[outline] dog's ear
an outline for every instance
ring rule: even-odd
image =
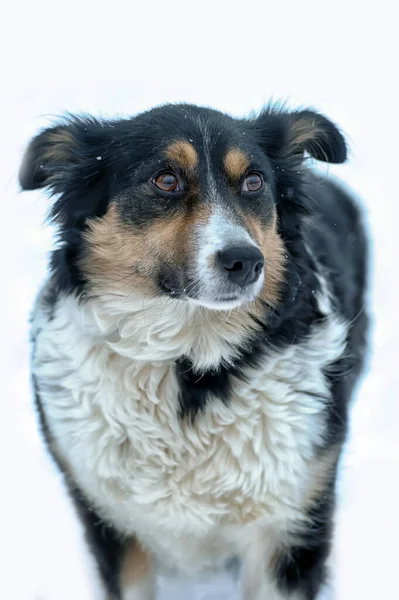
[[[330,163],[344,163],[347,157],[347,147],[344,137],[335,124],[324,116],[312,110],[305,110],[290,112],[276,108],[268,107],[255,119],[254,124],[262,145],[267,153],[273,157],[295,156],[299,158],[303,157],[305,152],[318,160]]]
[[[71,169],[82,160],[82,142],[79,138],[78,132],[75,126],[66,125],[56,126],[57,127],[48,128],[32,139],[25,153],[19,173],[19,178],[21,186],[23,190],[32,190],[48,186],[51,187],[57,187],[56,182]]]
[[[46,129],[33,138],[26,151],[19,172],[19,181],[23,190],[32,190],[40,188],[48,188],[52,194],[61,195],[51,209],[51,217],[64,224],[73,225],[87,217],[96,215],[98,210],[103,213],[106,191],[107,151],[112,144],[111,129],[108,123],[89,118],[71,117],[62,124]]]

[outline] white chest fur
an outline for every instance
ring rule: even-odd
[[[165,547],[172,563],[186,564],[186,570],[197,568],[202,543],[206,540],[208,555],[203,554],[203,562],[209,561],[209,539],[214,539],[215,555],[230,551],[237,530],[257,522],[288,524],[297,518],[306,496],[314,447],[322,439],[325,425],[324,411],[329,395],[322,369],[341,355],[344,349],[346,327],[332,316],[314,330],[306,342],[270,356],[259,369],[248,371],[248,382],[234,381],[233,396],[227,407],[216,398],[193,423],[180,420],[178,413],[178,385],[175,374],[173,352],[179,350],[175,338],[169,361],[149,360],[148,346],[135,336],[133,324],[121,323],[105,335],[94,312],[78,306],[75,300],[68,298],[60,301],[52,321],[47,321],[39,303],[35,319],[36,348],[33,368],[47,420],[56,441],[57,451],[97,510],[123,532],[139,534],[156,551]],[[132,356],[128,354],[126,337],[120,342],[119,332],[130,328]],[[145,349],[142,359],[136,349],[141,344]],[[190,537],[190,544],[182,542],[186,536]],[[160,339],[158,347],[168,342]]]

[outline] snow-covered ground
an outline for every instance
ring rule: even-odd
[[[35,131],[63,111],[87,111],[99,115],[128,115],[165,101],[187,101],[210,105],[238,115],[260,108],[270,97],[288,99],[292,105],[312,105],[336,120],[349,135],[352,151],[349,163],[329,170],[349,183],[366,205],[373,242],[373,353],[352,414],[352,433],[342,470],[335,559],[335,597],[340,600],[397,598],[397,570],[399,566],[399,516],[398,271],[398,218],[397,150],[399,134],[397,111],[399,103],[395,57],[399,55],[394,7],[392,1],[330,3],[328,11],[322,2],[283,2],[275,9],[266,1],[228,2],[143,2],[140,8],[133,3],[69,2],[60,9],[55,2],[40,0],[34,3],[17,1],[9,5],[2,18],[1,169],[1,290],[0,298],[1,340],[0,474],[3,482],[1,494],[0,597],[9,600],[96,600],[101,597],[93,567],[82,541],[82,534],[57,473],[47,457],[38,438],[31,403],[28,370],[28,319],[31,303],[46,269],[46,256],[51,244],[51,232],[42,226],[48,202],[41,193],[19,194],[16,175],[24,145]],[[232,599],[226,582],[214,583],[212,590],[201,590],[201,600]],[[180,590],[181,599],[200,599],[195,590]],[[168,598],[177,600],[177,591],[169,591]]]

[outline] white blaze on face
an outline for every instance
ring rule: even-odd
[[[227,217],[220,213],[216,213],[211,215],[205,227],[201,228],[198,237],[199,244],[198,265],[198,277],[202,279],[209,276],[209,265],[214,255],[218,252],[230,246],[237,246],[245,244],[257,246],[243,226],[232,223]]]
[[[245,290],[232,291],[231,286],[226,280],[222,271],[218,266],[216,258],[217,253],[227,248],[234,246],[248,245],[254,247],[259,248],[246,229],[242,226],[233,222],[228,214],[218,211],[210,215],[207,223],[198,228],[196,234],[197,256],[195,270],[195,278],[198,282],[198,298],[197,303],[210,308],[223,309],[233,308],[247,301],[253,300],[261,290],[264,279],[263,274],[257,282],[251,285]]]

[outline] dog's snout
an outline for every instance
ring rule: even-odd
[[[242,245],[227,248],[217,253],[218,261],[220,266],[227,275],[229,281],[242,287],[256,282],[261,275],[264,265],[264,258],[260,250],[254,246],[246,245]]]

